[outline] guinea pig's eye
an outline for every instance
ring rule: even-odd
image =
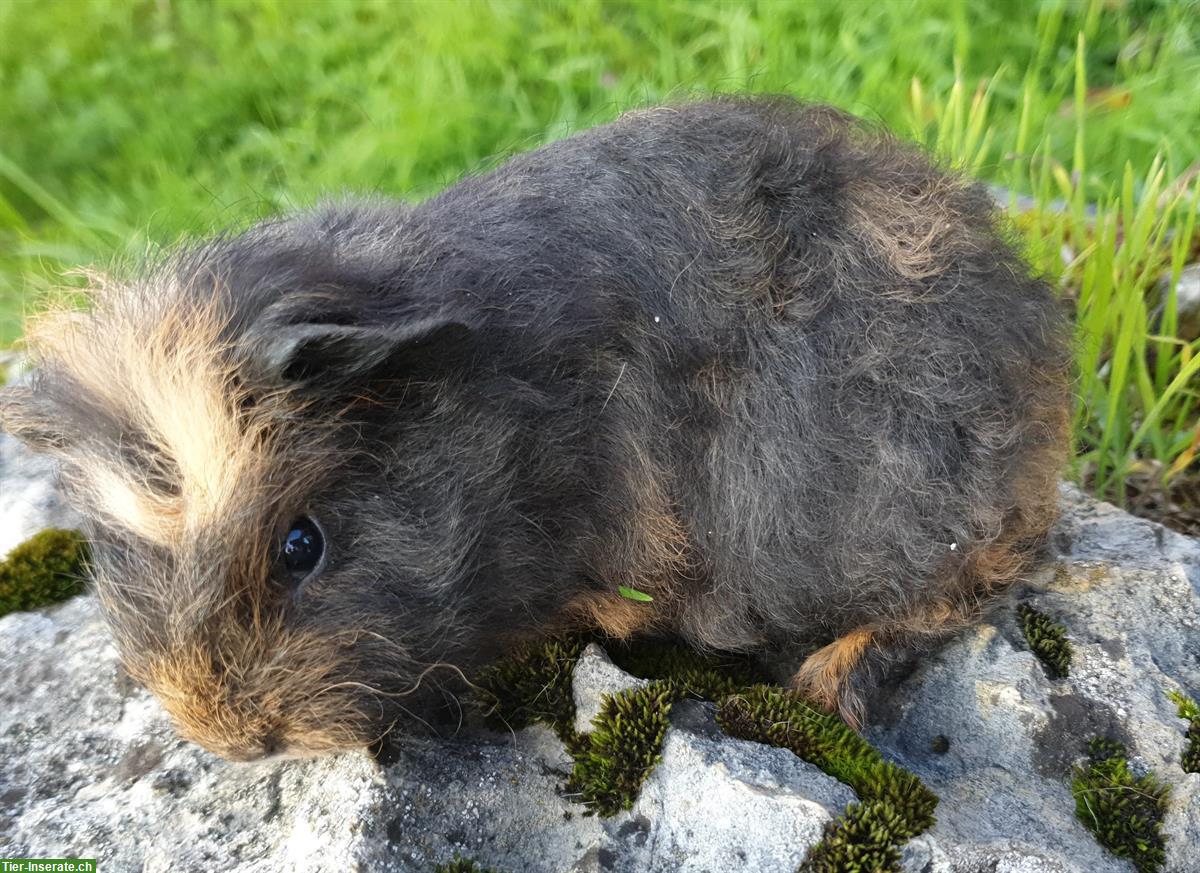
[[[284,536],[281,552],[282,563],[295,582],[308,576],[321,562],[325,549],[324,537],[318,524],[309,516],[300,516],[293,520]]]

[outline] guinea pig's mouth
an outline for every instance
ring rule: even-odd
[[[299,760],[315,758],[327,754],[330,750],[315,750],[296,745],[292,745],[274,738],[267,738],[258,746],[248,746],[242,749],[217,752],[228,760],[240,763],[265,762],[275,762],[287,760]]]
[[[311,737],[307,740],[293,741],[274,734],[268,734],[260,738],[245,737],[233,742],[214,742],[214,736],[200,734],[181,725],[176,721],[176,726],[181,737],[196,744],[229,761],[241,763],[308,759],[367,747],[369,743],[352,741],[347,738],[327,738]]]
[[[185,724],[176,716],[174,720],[180,736],[227,760],[238,762],[251,762],[304,759],[364,749],[370,746],[372,738],[363,734],[368,725],[350,721],[319,726],[305,723],[241,724],[230,730],[222,730],[216,726],[222,723]],[[232,727],[227,719],[223,727]]]
[[[257,762],[287,757],[283,752],[283,747],[272,741],[265,741],[259,746],[248,745],[235,749],[214,749],[207,747],[211,751],[230,761],[241,763]]]
[[[215,650],[203,643],[171,650],[148,664],[126,663],[128,671],[146,685],[172,717],[179,735],[228,760],[247,762],[278,758],[304,758],[364,748],[373,741],[380,730],[358,684],[345,680],[346,669],[336,638],[275,633],[276,648],[247,646],[243,649]]]

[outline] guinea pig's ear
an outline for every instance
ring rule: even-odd
[[[470,354],[471,330],[467,325],[450,319],[428,318],[393,326],[366,326],[323,323],[281,324],[267,338],[260,338],[252,352],[259,375],[278,385],[310,385],[323,390],[345,386],[358,386],[382,379],[401,378],[409,375],[443,373],[460,366]]]
[[[4,387],[0,392],[0,429],[10,434],[35,451],[50,451],[63,448],[66,443],[66,436],[60,426],[62,416],[49,406],[49,401],[27,383]]]

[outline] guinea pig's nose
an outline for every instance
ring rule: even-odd
[[[278,757],[282,757],[282,745],[277,737],[267,736],[252,744],[248,744],[226,755],[230,759],[239,762],[256,762]]]
[[[261,742],[261,751],[257,758],[258,760],[284,757],[285,745],[278,736],[270,735],[263,738]]]

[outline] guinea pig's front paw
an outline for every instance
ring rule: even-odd
[[[861,628],[848,633],[809,655],[789,682],[789,686],[802,695],[810,704],[827,712],[836,713],[854,730],[861,730],[864,718],[864,704],[859,694],[852,688],[851,679],[872,644],[875,634],[871,629]]]

